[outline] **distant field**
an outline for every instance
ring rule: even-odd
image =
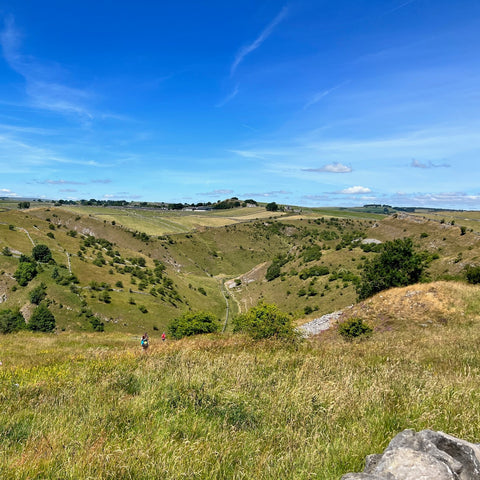
[[[63,208],[79,214],[93,216],[100,219],[122,225],[129,229],[144,232],[150,235],[162,235],[176,233],[186,233],[195,229],[205,227],[220,227],[258,218],[266,218],[283,215],[283,212],[268,212],[262,207],[225,210],[216,210],[208,212],[195,212],[152,210],[143,209],[84,206],[68,206]]]
[[[480,231],[480,211],[431,211],[427,209],[423,210],[418,209],[413,215],[437,221],[443,221],[446,223],[452,223],[452,221],[459,226],[464,226],[478,232]]]

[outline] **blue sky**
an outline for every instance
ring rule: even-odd
[[[0,196],[76,199],[88,198],[197,203],[235,197],[306,206],[346,206],[373,203],[471,209],[480,209],[480,2],[476,0],[303,0],[162,1],[80,0],[0,1]]]

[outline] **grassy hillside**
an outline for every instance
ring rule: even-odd
[[[440,282],[384,292],[352,310],[352,315],[361,315],[376,328],[371,339],[346,343],[333,329],[312,340],[291,344],[268,342],[254,343],[241,336],[211,336],[173,342],[153,342],[148,354],[141,354],[137,337],[122,333],[37,335],[23,333],[0,337],[0,396],[2,400],[0,474],[4,479],[158,478],[173,479],[184,478],[207,479],[240,478],[271,479],[281,478],[338,480],[343,473],[362,470],[365,455],[383,450],[394,435],[405,428],[441,430],[477,443],[480,438],[479,416],[480,366],[478,347],[480,339],[479,288],[456,283]]]
[[[262,207],[196,213],[98,207],[68,207],[36,206],[27,210],[10,209],[0,212],[0,252],[9,249],[11,256],[0,255],[0,296],[3,308],[20,307],[28,320],[33,308],[29,300],[29,292],[43,282],[47,287],[47,297],[60,329],[90,331],[89,315],[94,314],[103,321],[108,331],[137,332],[144,329],[162,332],[170,320],[189,310],[209,310],[224,322],[228,305],[229,319],[263,300],[277,305],[299,323],[356,303],[356,285],[359,281],[364,261],[376,255],[361,244],[362,239],[382,241],[411,236],[417,249],[433,255],[429,270],[431,280],[463,278],[466,266],[479,264],[479,236],[470,231],[462,232],[459,226],[402,213],[387,216],[343,209],[306,210],[274,217]],[[45,244],[51,249],[56,265],[42,265],[38,275],[26,287],[19,287],[13,275],[19,265],[19,255],[30,255],[35,244]],[[176,225],[181,233],[159,234],[146,233],[149,225],[158,233],[165,222]],[[274,266],[278,267],[275,275],[271,275]],[[116,215],[108,220],[101,216]]]

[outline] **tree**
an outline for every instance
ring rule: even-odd
[[[276,203],[277,202],[271,202],[266,205],[266,210],[269,211],[275,212],[278,211],[279,207]]]
[[[168,326],[168,331],[171,336],[176,339],[179,339],[186,336],[190,336],[198,334],[212,333],[218,331],[220,328],[220,323],[216,317],[212,313],[200,311],[195,313],[191,312],[184,313],[181,317],[173,319]]]
[[[29,321],[28,325],[28,329],[32,331],[43,332],[54,332],[56,325],[55,318],[48,308],[45,303],[40,303],[40,305],[36,307]]]
[[[29,262],[21,262],[18,267],[14,274],[14,278],[16,279],[20,286],[25,286],[36,276],[37,272],[35,263]]]
[[[48,246],[43,244],[37,244],[32,250],[32,255],[33,259],[39,262],[46,263],[48,263],[52,258],[52,254]]]
[[[261,303],[247,312],[236,317],[233,322],[234,326],[234,332],[243,332],[255,339],[260,339],[273,337],[286,338],[294,338],[295,332],[290,317],[278,309],[277,305]]]
[[[408,238],[385,242],[382,246],[381,253],[376,257],[369,261],[365,262],[364,269],[361,276],[361,281],[356,289],[360,300],[365,299],[383,290],[394,287],[405,286],[416,283],[420,280],[428,262],[427,258],[424,254],[415,252],[413,247],[413,243],[411,239]]]
[[[29,292],[29,296],[31,303],[38,305],[39,305],[42,300],[46,297],[46,291],[47,287],[42,281],[42,283]]]
[[[12,333],[18,331],[22,329],[26,326],[24,317],[18,308],[8,309],[0,310],[0,333],[6,334],[7,333]]]
[[[18,208],[21,209],[26,209],[30,208],[30,202],[26,201],[18,203]]]

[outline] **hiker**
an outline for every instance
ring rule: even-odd
[[[161,336],[163,343],[165,341],[166,337],[166,335],[164,331],[162,334],[162,338]]]
[[[141,345],[143,349],[144,352],[146,352],[149,346],[149,338],[147,333],[145,332],[141,339]]]

